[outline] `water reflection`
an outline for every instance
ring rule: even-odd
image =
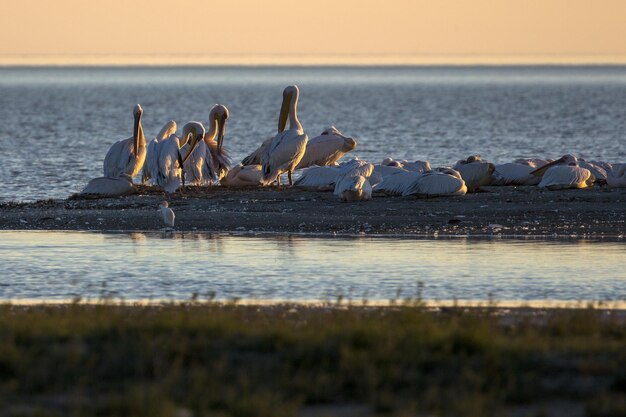
[[[346,239],[298,236],[259,236],[255,237],[197,233],[153,233],[105,234],[78,232],[0,232],[0,262],[4,270],[0,280],[0,299],[64,299],[78,296],[92,298],[104,295],[132,299],[188,299],[194,292],[204,297],[226,299],[239,298],[335,301],[339,299],[356,301],[389,299],[472,300],[544,300],[626,300],[626,272],[623,261],[626,250],[626,242],[572,240],[568,241],[447,238],[431,239],[402,239],[361,237]]]

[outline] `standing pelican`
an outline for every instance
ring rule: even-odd
[[[535,170],[531,174],[542,179],[538,186],[550,190],[557,190],[575,188],[586,188],[594,184],[595,178],[588,169],[579,167],[577,157],[568,154],[558,159]]]
[[[229,112],[227,108],[220,104],[214,105],[209,114],[209,130],[204,136],[204,140],[199,142],[191,153],[184,166],[185,176],[185,180],[190,183],[196,185],[212,185],[225,176],[230,167],[230,160],[227,153],[223,148],[223,142],[226,122],[229,116]],[[180,149],[183,153],[187,151],[191,144],[187,143]]]
[[[120,176],[122,174],[126,174],[133,178],[141,171],[146,157],[146,142],[141,122],[143,111],[141,107],[138,103],[133,110],[134,118],[134,123],[133,136],[127,139],[114,143],[106,154],[103,165],[104,176],[112,178]]]
[[[357,144],[356,139],[343,135],[336,127],[332,126],[327,128],[318,136],[308,141],[305,152],[303,157],[295,169],[306,168],[315,165],[320,166],[333,165],[347,153],[356,148]]]
[[[307,135],[303,132],[303,128],[297,117],[297,107],[299,95],[299,90],[296,84],[285,88],[283,92],[283,100],[280,112],[278,124],[278,133],[273,139],[270,145],[263,153],[261,160],[261,164],[263,168],[263,177],[265,185],[277,180],[278,185],[280,185],[280,175],[286,171],[288,175],[289,185],[293,185],[292,173],[304,155],[308,139]],[[289,129],[285,130],[287,119],[289,117]]]
[[[203,125],[198,122],[188,122],[183,128],[183,133],[180,139],[173,132],[167,137],[163,137],[166,133],[171,131],[175,126],[175,122],[168,122],[159,135],[150,144],[146,164],[144,168],[144,178],[151,178],[156,185],[163,187],[166,192],[171,193],[175,191],[182,185],[184,185],[184,177],[181,169],[198,142],[203,140],[205,133]],[[181,153],[181,145],[183,146],[190,141],[190,146]]]

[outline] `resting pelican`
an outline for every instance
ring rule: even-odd
[[[283,100],[280,112],[278,124],[278,133],[273,139],[269,147],[267,147],[263,153],[261,160],[261,164],[263,168],[263,178],[266,185],[276,180],[280,186],[280,175],[286,171],[288,174],[289,185],[293,185],[292,173],[304,155],[308,139],[307,135],[303,132],[303,128],[297,117],[297,106],[299,95],[299,90],[296,84],[285,88],[283,92]],[[290,128],[285,130],[287,119],[289,118]]]
[[[459,172],[466,185],[469,193],[477,190],[482,186],[489,185],[492,179],[492,175],[495,170],[495,165],[491,163],[481,160],[480,155],[472,155],[466,159],[460,160],[454,165],[453,169]]]
[[[431,170],[430,162],[426,161],[417,160],[413,162],[410,162],[406,160],[399,160],[391,158],[386,158],[381,162],[381,166],[387,166],[401,168],[405,170],[423,173]]]
[[[594,184],[595,179],[589,170],[578,166],[578,161],[576,157],[568,154],[533,171],[531,174],[541,178],[539,186],[550,190],[557,190],[575,188],[575,189],[586,188]]]
[[[607,185],[611,188],[626,188],[626,162],[621,164],[611,164],[609,169],[607,173]]]
[[[164,223],[167,227],[172,228],[174,227],[175,218],[175,214],[171,208],[169,208],[169,205],[167,201],[164,201],[159,204],[159,210],[162,217]]]
[[[357,143],[354,138],[343,135],[335,126],[328,127],[318,136],[308,141],[305,152],[303,157],[295,169],[306,168],[315,165],[320,166],[333,165],[346,154],[356,148]]]
[[[531,172],[553,161],[551,160],[535,159],[518,159],[511,163],[496,165],[492,177],[491,185],[498,186],[508,186],[513,185],[528,186],[537,185],[541,179],[531,174]]]
[[[144,178],[151,178],[156,185],[163,187],[166,192],[171,193],[176,191],[184,182],[183,174],[181,169],[198,142],[203,140],[205,133],[203,125],[199,122],[188,122],[183,128],[183,133],[180,139],[172,132],[167,138],[163,138],[164,133],[171,131],[173,123],[175,129],[175,122],[168,122],[159,135],[161,139],[158,137],[153,140],[149,146],[146,164],[144,168]],[[181,145],[185,145],[189,141],[191,146],[183,152],[184,156],[181,153]]]
[[[204,136],[204,140],[199,142],[193,150],[185,163],[184,169],[186,182],[195,185],[213,185],[226,175],[230,167],[230,160],[227,153],[223,148],[223,142],[226,122],[229,116],[229,110],[223,105],[215,104],[209,114],[209,130]],[[181,152],[185,153],[192,144],[188,143],[181,148]]]
[[[146,156],[146,142],[141,122],[143,111],[141,107],[138,103],[133,110],[134,118],[134,123],[133,136],[127,139],[114,143],[106,154],[103,165],[104,176],[112,178],[117,177],[122,174],[127,174],[134,178],[142,169]]]
[[[374,168],[372,164],[366,163],[358,166],[355,166],[350,169],[344,169],[344,172],[339,175],[336,180],[336,185],[334,190],[334,194],[340,197],[341,201],[348,202],[365,201],[371,199],[372,191],[372,187],[368,180],[372,173]]]
[[[339,177],[348,172],[356,170],[366,165],[371,165],[364,161],[355,159],[336,166],[330,166],[312,167],[305,169],[300,177],[295,181],[294,186],[310,191],[333,191]],[[367,173],[368,168],[365,168],[354,175],[362,175],[367,174],[368,178],[371,173]]]
[[[373,172],[369,179],[370,183],[373,185],[380,183],[385,177],[396,174],[404,172],[409,172],[403,168],[397,166],[391,165],[375,165]]]
[[[228,171],[225,177],[221,181],[221,185],[226,186],[238,187],[241,186],[259,186],[263,185],[262,170],[262,166],[258,164],[244,166],[240,164]]]
[[[398,195],[407,196],[414,195],[420,197],[453,196],[462,195],[466,194],[467,188],[464,182],[459,175],[452,175],[448,173],[435,170],[424,173],[409,171],[385,177],[381,183],[377,184],[374,188],[374,192],[382,192],[391,195]]]
[[[79,193],[84,196],[106,196],[111,197],[124,195],[135,194],[137,190],[130,175],[123,173],[114,178],[106,177],[101,177],[90,180],[86,187]]]

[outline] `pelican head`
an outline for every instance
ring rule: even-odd
[[[205,131],[204,126],[199,122],[191,121],[193,122],[189,122],[183,127],[182,140],[181,146],[187,143],[191,144],[190,145],[187,152],[180,162],[181,162],[181,168],[184,163],[194,149],[198,142],[204,140]]]
[[[332,135],[343,139],[344,141],[343,151],[348,152],[356,148],[357,144],[356,140],[352,137],[346,136],[341,132],[334,126],[330,126],[323,130],[320,135],[323,136],[328,135]]]
[[[167,201],[163,201],[158,205],[161,207],[165,208],[169,207],[169,203]]]
[[[223,105],[219,104],[215,104],[210,111],[209,116],[210,123],[214,125],[217,124],[217,140],[218,149],[222,148],[224,138],[226,121],[229,117],[229,111],[227,107]]]
[[[139,150],[139,141],[140,143],[139,135],[142,113],[143,115],[143,110],[139,103],[134,108],[133,112],[134,118],[133,140],[134,154],[138,156]]]
[[[278,126],[278,131],[279,133],[284,131],[286,126],[287,119],[289,115],[290,111],[295,111],[295,107],[297,103],[299,95],[299,89],[297,85],[292,85],[285,88],[283,92],[283,99],[279,117]]]
[[[578,166],[578,160],[575,156],[570,154],[566,154],[560,158],[540,167],[529,173],[537,177],[542,177],[547,170],[552,167],[556,165],[567,165]]]

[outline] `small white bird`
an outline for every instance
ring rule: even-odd
[[[269,147],[266,148],[262,156],[261,161],[264,183],[269,184],[276,180],[280,186],[280,175],[286,172],[288,175],[289,185],[293,185],[292,173],[304,155],[308,139],[297,116],[297,107],[299,96],[299,90],[296,84],[285,88],[283,92],[283,100],[280,112],[278,124],[278,133],[273,139]],[[289,129],[285,130],[287,119],[289,119]]]
[[[103,165],[103,172],[105,177],[115,178],[122,174],[126,174],[133,178],[141,171],[146,157],[146,142],[141,122],[141,118],[143,113],[141,106],[137,104],[134,109],[134,125],[133,136],[127,139],[116,142],[110,148],[105,157]]]
[[[312,139],[307,142],[306,149],[303,157],[295,169],[301,169],[316,165],[319,166],[333,165],[346,154],[356,148],[358,142],[353,138],[344,135],[334,126],[327,128],[318,136]]]
[[[159,204],[159,211],[162,217],[162,219],[164,223],[167,228],[174,228],[175,218],[175,214],[171,208],[169,208],[169,205],[167,201],[164,201]]]

